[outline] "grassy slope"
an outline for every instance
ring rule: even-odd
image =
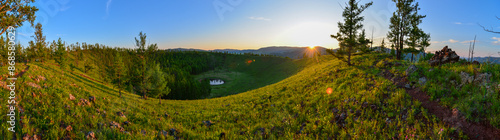
[[[277,83],[243,93],[219,98],[188,101],[163,100],[161,106],[156,99],[143,100],[138,96],[125,92],[123,98],[119,98],[116,89],[82,77],[80,72],[61,71],[58,67],[49,63],[42,63],[29,64],[31,68],[20,80],[20,92],[18,100],[19,104],[24,110],[18,118],[22,118],[22,129],[18,129],[18,133],[24,135],[43,134],[43,138],[57,138],[62,137],[83,138],[86,133],[90,131],[96,132],[98,139],[153,139],[159,137],[162,130],[170,131],[173,127],[176,132],[176,136],[188,139],[218,139],[222,132],[228,138],[235,139],[264,138],[349,138],[388,139],[393,137],[406,138],[447,138],[456,130],[446,127],[434,117],[426,113],[418,101],[413,101],[403,90],[398,89],[387,80],[378,75],[379,69],[368,69],[374,62],[376,56],[372,56],[359,66],[350,67],[329,56],[324,56],[319,64],[305,60],[295,63],[307,66],[304,70]],[[88,99],[89,95],[97,97],[96,102],[89,106],[77,106],[78,98]],[[111,120],[120,123],[128,133],[119,132],[115,129],[109,127]],[[0,133],[8,139],[12,137],[6,128],[7,123],[2,123]],[[31,82],[49,87],[38,89],[27,86],[27,82]],[[46,77],[47,81],[34,81],[38,75]],[[324,92],[329,86],[335,91],[329,95]],[[127,118],[119,117],[115,112],[122,111]],[[63,130],[66,125],[72,125],[72,131]],[[0,102],[6,103],[6,95],[2,94]],[[210,126],[205,125],[203,121],[209,121],[215,123]],[[69,93],[75,96],[77,100],[69,100]],[[1,106],[0,112],[7,112],[7,107]],[[123,121],[129,121],[132,125],[124,125]],[[5,122],[6,116],[0,118],[0,122]],[[0,71],[4,72],[7,67],[2,67]],[[170,115],[165,118],[165,113]],[[140,131],[145,130],[145,135]]]
[[[226,64],[227,68],[222,69],[218,69],[211,71],[206,72],[195,76],[195,79],[198,80],[206,78],[215,78],[224,80],[225,84],[217,86],[213,86],[211,94],[209,98],[226,96],[243,92],[251,90],[275,83],[280,81],[292,75],[297,73],[299,69],[303,68],[304,64],[298,63],[297,60],[293,60],[281,58],[271,57],[249,56],[234,56],[232,55],[227,58]],[[247,63],[250,61],[252,63]]]

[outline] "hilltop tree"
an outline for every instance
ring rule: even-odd
[[[420,10],[418,2],[414,3],[414,0],[391,0],[396,3],[397,9],[393,14],[393,15],[390,19],[391,24],[390,25],[390,30],[388,34],[390,41],[394,43],[396,50],[396,55],[397,59],[401,59],[402,53],[401,53],[404,47],[405,43],[407,43],[408,37],[415,29],[420,24],[422,19],[426,17],[425,15],[419,15],[417,11]]]
[[[47,47],[48,43],[44,41],[46,40],[46,38],[43,34],[43,32],[42,25],[39,23],[37,23],[35,27],[35,42],[31,41],[29,43],[30,48],[29,49],[30,58],[35,59],[40,59],[41,62],[43,62],[44,58],[47,57],[48,53],[49,53]]]
[[[64,44],[63,42],[62,44],[62,40],[63,39],[59,38],[56,45],[57,46],[57,50],[55,52],[55,60],[63,70],[66,66],[67,60],[67,55],[66,48]]]
[[[147,62],[150,62],[150,57],[152,57],[151,55],[155,53],[158,49],[157,44],[150,44],[146,46],[146,38],[147,36],[141,32],[139,34],[139,38],[135,38],[136,46],[136,54],[138,58],[137,60],[135,72],[134,77],[136,82],[138,83],[136,88],[142,95],[144,99],[146,99],[147,89],[146,85],[147,79],[146,73],[148,67]]]
[[[36,18],[35,13],[35,12],[39,10],[34,6],[32,6],[35,1],[36,0],[3,0],[1,1],[0,2],[0,34],[2,34],[6,32],[8,27],[11,26],[15,28],[22,26],[25,21],[29,22],[33,28],[35,19]]]
[[[336,53],[332,50],[327,50],[327,52],[336,57],[347,63],[348,65],[352,65],[351,60],[351,55],[358,51],[363,51],[365,52],[369,50],[365,48],[369,42],[364,36],[365,36],[364,30],[361,31],[361,35],[357,32],[363,28],[363,24],[361,23],[364,19],[364,17],[359,15],[366,9],[371,6],[374,2],[370,2],[360,6],[358,6],[358,2],[355,0],[350,0],[347,5],[344,9],[342,16],[344,17],[344,23],[338,21],[339,32],[335,35],[331,35],[331,37],[337,39],[339,42],[339,48]],[[347,55],[347,59],[343,59],[345,55]]]

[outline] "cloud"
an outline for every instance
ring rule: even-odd
[[[108,0],[106,4],[106,14],[109,15],[109,8],[112,2],[112,0]]]
[[[449,38],[448,42],[453,43],[455,43],[460,42],[458,40],[450,39]]]
[[[459,22],[454,22],[454,24],[461,25],[463,23]]]
[[[254,20],[260,20],[267,21],[272,20],[267,18],[261,17],[257,17],[251,16],[253,17],[249,17],[249,19]]]
[[[63,5],[59,10],[61,11],[65,11],[71,8],[70,6]]]
[[[443,41],[432,41],[429,43],[435,44],[439,43],[443,43]]]
[[[491,39],[495,40],[496,41],[492,41],[492,44],[496,45],[500,45],[500,37],[492,37]]]
[[[475,41],[473,40],[465,40],[467,41],[463,41],[459,43],[466,44],[468,44]],[[478,42],[477,39],[476,42]]]

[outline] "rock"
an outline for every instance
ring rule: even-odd
[[[458,62],[460,57],[453,51],[446,46],[441,50],[440,51],[436,51],[434,56],[428,61],[431,66],[435,66],[443,64],[450,63]]]
[[[125,120],[124,125],[129,125],[132,124],[128,121],[126,121]]]
[[[64,129],[67,131],[72,131],[72,127],[69,125]]]
[[[96,98],[94,96],[90,96],[89,99],[89,101],[94,102]]]
[[[408,89],[412,88],[411,87],[410,84],[406,84],[404,87]]]
[[[408,76],[415,72],[415,71],[419,69],[414,65],[412,65],[408,67],[405,72],[406,74],[406,76]]]
[[[433,70],[435,69],[431,68],[427,71],[430,72],[435,71]]]
[[[76,98],[71,94],[69,94],[69,99],[71,100],[75,100]]]
[[[168,132],[164,130],[162,130],[161,133],[164,137],[168,136]]]
[[[28,82],[27,85],[38,89],[41,89],[41,86],[37,85],[37,84],[32,82]]]
[[[141,132],[143,135],[144,136],[148,133],[144,130],[141,130]]]
[[[89,131],[91,132],[87,133],[87,135],[85,136],[87,140],[92,140],[97,139],[95,137],[95,133],[93,131]]]
[[[171,116],[170,115],[166,113],[163,115],[167,118]]]
[[[424,85],[426,83],[427,79],[425,77],[421,77],[421,79],[420,77],[418,82],[420,85]]]
[[[469,75],[468,73],[462,71],[460,74],[462,84],[461,82],[461,85],[472,83],[474,81],[474,77]]]
[[[110,123],[110,127],[113,128],[117,129],[121,132],[125,131],[123,127],[120,126],[120,124],[114,121],[111,121]]]
[[[488,73],[483,73],[476,75],[473,82],[474,84],[479,85],[486,86],[487,83],[490,82],[490,77],[491,79],[492,74]]]
[[[208,120],[209,121],[203,121],[204,124],[208,127],[209,127],[214,124],[212,121]]]
[[[174,136],[176,136],[177,132],[178,131],[174,128],[172,128],[169,130],[171,135]]]
[[[126,118],[126,116],[121,112],[117,112],[116,114],[121,117]]]
[[[90,106],[91,104],[88,100],[84,99],[81,98],[79,103],[78,104],[79,106],[83,106],[87,105]]]
[[[46,78],[40,75],[38,75],[36,79],[37,82],[44,81],[46,81]]]

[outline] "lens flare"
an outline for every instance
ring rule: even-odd
[[[326,93],[330,95],[333,91],[333,89],[329,87],[329,88],[326,89]]]

